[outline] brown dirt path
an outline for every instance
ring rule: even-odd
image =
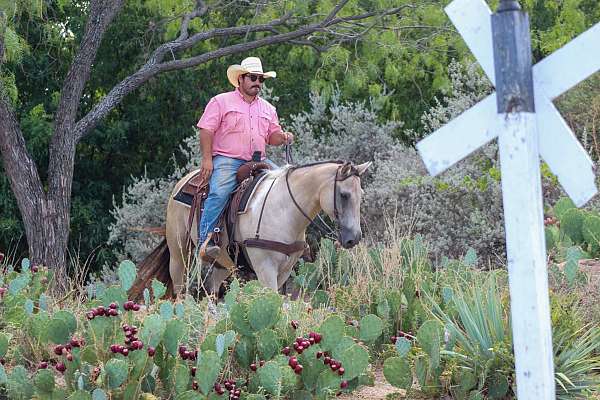
[[[375,378],[375,385],[372,387],[368,386],[360,387],[357,391],[339,396],[338,399],[347,400],[385,400],[388,394],[396,393],[393,399],[401,399],[405,397],[406,393],[404,390],[396,388],[389,384],[384,378],[382,368],[378,367],[374,372]]]

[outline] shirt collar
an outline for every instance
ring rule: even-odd
[[[235,91],[236,93],[239,97],[244,103],[252,105],[253,104],[257,102],[259,96],[257,95],[251,103],[247,103],[243,95],[239,89],[240,88],[236,88]]]

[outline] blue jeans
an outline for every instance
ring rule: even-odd
[[[209,232],[214,231],[220,216],[237,184],[236,178],[236,174],[238,170],[246,161],[219,155],[213,157],[213,171],[209,182],[210,188],[208,196],[204,203],[204,209],[198,226],[199,248],[206,239]],[[271,161],[265,158],[264,162],[269,163],[274,170],[279,167]]]

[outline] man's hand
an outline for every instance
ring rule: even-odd
[[[282,132],[283,136],[284,134],[284,139],[283,144],[292,144],[294,140],[294,135],[290,132]]]
[[[213,170],[213,165],[212,158],[208,157],[207,159],[206,157],[202,159],[201,168],[201,177],[204,179],[208,180],[212,174]]]

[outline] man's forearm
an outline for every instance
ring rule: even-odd
[[[206,129],[200,129],[200,141],[202,156],[204,158],[211,158],[212,156],[212,132]]]

